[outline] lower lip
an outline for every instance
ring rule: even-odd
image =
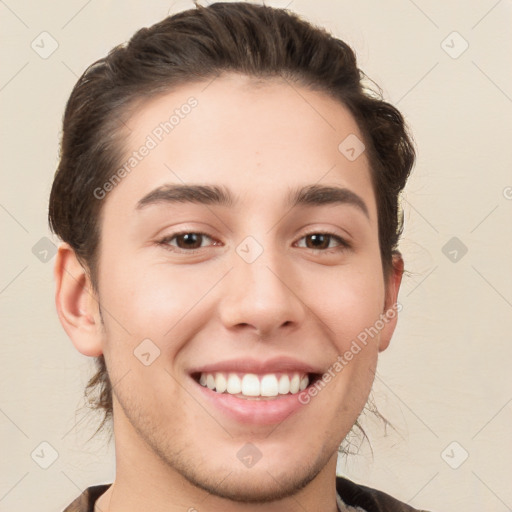
[[[202,386],[194,380],[194,382],[203,394],[207,401],[211,403],[225,415],[229,416],[239,423],[255,425],[270,425],[282,422],[294,414],[304,405],[299,400],[299,394],[295,394],[279,395],[275,398],[258,400],[254,399],[246,399],[225,393],[218,393],[206,387]]]

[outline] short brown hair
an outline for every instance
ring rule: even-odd
[[[355,119],[363,137],[370,163],[372,180],[377,203],[379,243],[384,275],[389,273],[402,229],[398,200],[415,160],[415,152],[402,115],[395,107],[382,100],[382,92],[365,86],[366,75],[358,68],[353,50],[345,43],[287,10],[240,2],[230,3],[221,2],[178,13],[148,28],[137,31],[127,44],[117,46],[105,57],[92,64],[78,80],[67,103],[64,115],[60,159],[51,191],[49,205],[49,221],[52,231],[71,246],[91,278],[93,289],[97,292],[97,273],[99,256],[101,200],[92,193],[110,178],[122,163],[124,126],[120,120],[141,102],[184,84],[211,79],[224,72],[236,72],[261,79],[279,77],[312,90],[324,92],[347,107]],[[112,413],[112,390],[103,355],[96,358],[97,372],[87,385],[86,395],[95,397],[88,402],[93,408],[105,411],[100,430]]]

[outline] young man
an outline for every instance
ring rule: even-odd
[[[89,487],[66,511],[127,512],[144,510],[159,511],[412,511],[411,507],[381,492],[336,477],[337,450],[366,403],[372,385],[379,352],[388,347],[396,322],[403,262],[396,248],[400,232],[397,200],[414,162],[414,151],[399,111],[364,90],[351,48],[286,11],[242,3],[216,4],[180,13],[140,32],[87,70],[73,89],[64,118],[61,160],[51,193],[49,218],[52,228],[62,239],[55,266],[57,312],[65,330],[80,353],[96,358],[98,369],[88,388],[98,392],[97,405],[113,423],[116,451],[116,478],[112,485]]]

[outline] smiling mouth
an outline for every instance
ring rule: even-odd
[[[312,373],[286,372],[262,374],[229,372],[200,372],[192,374],[192,377],[198,384],[218,394],[223,394],[232,395],[242,399],[253,400],[268,400],[277,399],[292,395],[296,395],[310,386],[321,376],[318,374]]]

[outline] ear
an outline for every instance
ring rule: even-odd
[[[55,300],[57,312],[62,326],[78,351],[87,356],[98,356],[103,353],[102,342],[104,333],[98,300],[93,291],[89,275],[84,269],[76,256],[75,252],[68,243],[62,243],[58,249],[54,270],[54,276],[56,283],[56,289]]]
[[[385,325],[380,334],[379,347],[379,352],[385,350],[389,345],[393,333],[396,327],[398,316],[398,312],[402,308],[398,307],[397,299],[404,269],[404,263],[400,252],[394,251],[392,259],[392,268],[386,282],[386,298],[382,317]]]

